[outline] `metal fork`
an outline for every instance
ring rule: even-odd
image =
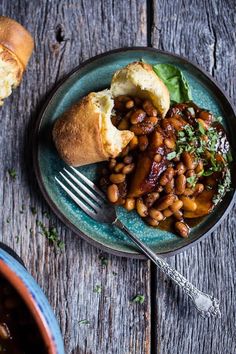
[[[126,227],[117,217],[115,207],[109,204],[104,193],[91,181],[85,176],[73,167],[70,167],[71,172],[64,168],[64,173],[60,172],[60,175],[64,181],[62,182],[59,178],[55,177],[56,181],[81,209],[92,218],[99,222],[112,224],[125,233],[138,247],[143,253],[159,267],[159,269],[174,281],[192,300],[196,308],[202,317],[219,316],[220,318],[221,314],[219,308],[219,301],[215,298],[199,290],[182,275],[168,264],[162,257],[156,255],[152,250],[130,231]]]

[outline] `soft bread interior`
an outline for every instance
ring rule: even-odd
[[[155,73],[150,65],[145,63],[140,62],[136,62],[128,65],[114,74],[111,85],[111,92],[113,97],[116,97],[120,95],[126,95],[137,96],[141,98],[151,100],[154,105],[157,109],[160,115],[164,117],[169,108],[170,104],[170,99],[168,90],[162,81],[158,77]]]
[[[114,104],[110,90],[104,90],[93,94],[93,102],[95,106],[97,111],[100,115],[100,125],[101,137],[104,149],[107,154],[111,157],[116,157],[129,142],[133,138],[134,134],[131,132],[126,130],[122,131],[119,130],[112,124],[111,119],[112,111]]]
[[[0,106],[3,105],[3,99],[7,97],[12,93],[12,89],[16,87],[19,83],[23,72],[23,68],[22,68],[20,63],[17,60],[12,53],[10,53],[7,49],[0,45]]]

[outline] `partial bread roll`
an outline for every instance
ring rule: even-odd
[[[7,97],[11,94],[13,88],[18,86],[22,78],[22,76],[33,50],[34,44],[33,39],[29,32],[22,26],[17,22],[7,17],[0,16],[0,105],[4,104],[3,103],[3,99]]]
[[[93,92],[86,96],[78,103],[74,105],[57,120],[53,128],[53,139],[57,149],[62,159],[68,164],[74,166],[79,166],[107,160],[111,157],[116,157],[135,135],[131,132],[126,130],[120,131],[114,127],[111,121],[111,114],[113,106],[113,100],[109,90],[105,90],[97,93]]]
[[[167,88],[160,78],[154,72],[151,65],[141,62],[133,62],[115,73],[112,79],[111,90],[113,97],[116,97],[122,95],[126,95],[137,96],[141,98],[151,100],[153,104],[156,108],[161,116],[164,117],[168,110],[170,105],[170,99],[169,92]]]

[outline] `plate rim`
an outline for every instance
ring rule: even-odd
[[[62,78],[50,91],[33,125],[32,138],[32,147],[33,167],[37,182],[44,198],[54,213],[63,223],[67,227],[77,235],[100,250],[117,256],[128,258],[148,260],[147,256],[141,253],[134,253],[116,250],[92,238],[84,233],[73,224],[58,208],[47,192],[43,182],[42,176],[38,161],[39,135],[39,130],[44,113],[57,91],[71,76],[87,65],[100,58],[108,56],[112,54],[139,50],[153,52],[170,56],[181,60],[191,65],[210,80],[214,87],[213,89],[219,92],[224,98],[236,117],[236,110],[231,100],[228,95],[218,82],[204,69],[194,62],[180,55],[152,47],[144,46],[133,46],[131,47],[123,47],[104,52],[90,58],[84,61],[78,65]],[[161,252],[155,253],[160,256],[167,257],[175,255],[188,249],[204,239],[212,233],[222,222],[230,212],[236,200],[236,190],[234,187],[234,192],[231,201],[221,216],[211,228],[205,233],[196,239],[185,245],[177,248],[173,251]]]

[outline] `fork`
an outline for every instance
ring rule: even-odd
[[[158,256],[144,243],[136,236],[118,219],[115,207],[109,204],[105,195],[93,182],[73,167],[70,167],[71,172],[64,168],[63,172],[59,172],[63,182],[57,177],[54,178],[61,187],[83,211],[93,219],[99,222],[111,224],[115,226],[127,235],[146,256],[157,265],[159,269],[176,283],[191,299],[202,317],[216,316],[221,317],[221,313],[219,307],[219,301],[215,298],[199,290],[175,269],[170,266],[162,257]]]

